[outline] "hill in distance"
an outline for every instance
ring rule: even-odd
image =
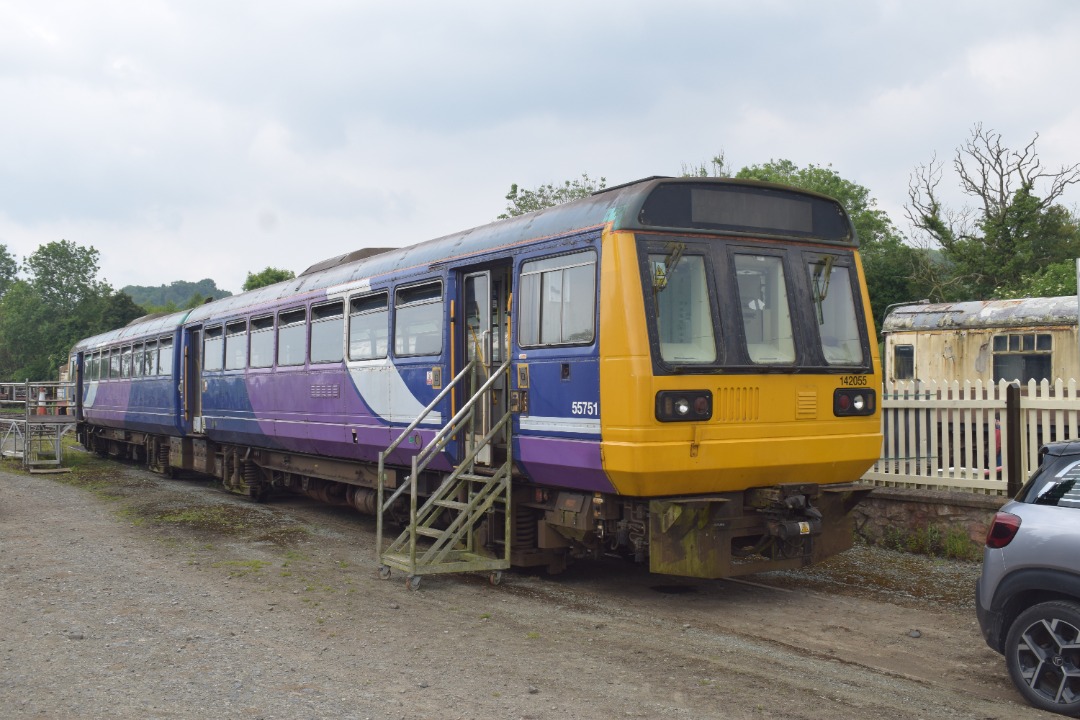
[[[121,288],[121,292],[128,294],[135,303],[145,308],[159,308],[171,305],[179,308],[186,307],[196,295],[202,298],[218,299],[232,295],[229,291],[217,288],[215,281],[208,278],[197,282],[181,281],[175,281],[167,285],[163,284],[156,287],[131,285]]]

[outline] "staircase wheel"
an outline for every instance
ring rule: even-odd
[[[411,575],[406,578],[405,584],[407,589],[414,591],[418,590],[420,586],[422,576]]]
[[[391,576],[391,568],[386,565],[380,565],[378,569],[378,575],[380,579],[385,580],[389,579]]]
[[[493,586],[499,586],[502,580],[502,571],[497,571],[490,572],[489,579],[489,583]]]

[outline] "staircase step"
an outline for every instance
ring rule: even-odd
[[[442,537],[446,532],[443,530],[427,527],[417,526],[416,531],[418,535],[435,539]]]
[[[465,510],[468,506],[467,503],[451,500],[437,500],[434,504],[441,507],[449,508],[461,511]]]

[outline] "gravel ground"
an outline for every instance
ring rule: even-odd
[[[77,472],[64,476],[27,476],[6,461],[0,468],[0,607],[4,608],[0,644],[0,707],[5,718],[581,718],[636,717],[834,719],[878,717],[1026,718],[1052,717],[1024,706],[1009,684],[1001,659],[982,644],[970,599],[977,566],[859,548],[808,572],[763,574],[743,581],[694,581],[652,575],[620,562],[579,563],[559,577],[509,572],[497,588],[476,576],[426,577],[418,591],[407,591],[400,576],[381,582],[374,569],[374,520],[295,497],[255,506],[199,480],[171,481],[136,468],[79,457]]]

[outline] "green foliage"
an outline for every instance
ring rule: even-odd
[[[268,266],[263,270],[257,273],[248,273],[245,281],[242,287],[242,291],[250,291],[258,288],[293,279],[295,278],[295,274],[291,271]]]
[[[1020,279],[1018,283],[1008,288],[998,287],[995,292],[995,296],[1005,299],[1012,299],[1030,297],[1052,297],[1077,294],[1076,264],[1074,259],[1050,264],[1041,270]]]
[[[4,295],[11,284],[15,279],[18,272],[18,264],[14,256],[12,256],[4,244],[0,244],[0,298]]]
[[[889,549],[915,554],[971,561],[978,560],[981,555],[981,546],[973,542],[964,530],[959,528],[950,528],[944,531],[936,525],[931,525],[925,528],[901,529],[893,527],[886,528],[878,544]]]
[[[43,245],[22,263],[28,278],[13,280],[0,300],[0,378],[6,381],[47,380],[57,378],[59,366],[66,364],[70,348],[80,339],[126,324],[145,312],[122,293],[114,293],[108,284],[98,279],[98,251],[64,240]]]
[[[595,192],[606,188],[606,180],[603,176],[597,181],[592,180],[588,175],[583,173],[580,180],[566,181],[560,185],[550,183],[539,186],[535,190],[521,189],[515,182],[505,197],[508,202],[506,212],[498,216],[498,220],[514,217],[589,196]]]
[[[137,303],[149,312],[174,312],[179,309],[194,307],[204,302],[205,298],[217,299],[232,295],[229,291],[218,288],[214,280],[207,278],[197,282],[175,281],[168,285],[152,286],[138,286],[130,285],[121,289],[126,293]]]

